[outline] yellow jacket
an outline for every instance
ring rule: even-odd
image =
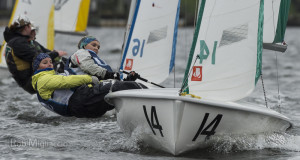
[[[38,70],[32,77],[32,85],[35,90],[39,93],[42,99],[46,100],[50,99],[54,91],[58,89],[67,89],[79,86],[86,84],[92,83],[92,77],[89,75],[70,75],[66,76],[62,75],[56,75],[54,70],[49,68],[47,68],[42,70]]]

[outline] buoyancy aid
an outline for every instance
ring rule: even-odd
[[[80,67],[73,65],[71,61],[71,57],[70,56],[65,65],[65,71],[68,71],[69,74],[80,75],[85,74],[80,68]],[[95,63],[96,64],[101,67],[105,68],[107,71],[112,72],[112,71],[111,67],[107,64],[106,65],[105,61],[101,60],[94,51],[87,49],[90,54]]]
[[[72,115],[68,108],[69,100],[72,95],[73,95],[74,91],[74,89],[59,89],[54,91],[50,99],[46,100],[43,99],[39,94],[39,92],[37,92],[37,95],[38,99],[43,106],[49,110],[63,116],[72,116]],[[69,74],[63,73],[64,75],[68,75]],[[36,89],[37,87],[37,82],[36,84]]]
[[[15,55],[13,49],[8,45],[6,45],[5,55],[6,59],[7,65],[15,71],[22,71],[30,69],[30,63],[25,61],[21,59],[16,56]]]
[[[72,90],[64,89],[60,89],[62,90],[58,90],[54,91],[52,98],[51,98],[47,100],[42,99],[38,92],[37,91],[37,95],[38,99],[43,106],[49,110],[63,116],[72,116],[72,115],[68,108],[68,103],[70,98],[73,94],[73,92]]]
[[[13,75],[12,76],[18,84],[20,86],[26,91],[31,94],[35,93],[35,92],[31,85],[31,78],[32,74],[31,63],[28,62],[23,60],[15,55],[13,48],[11,47],[9,43],[6,45],[5,52],[5,57],[6,63],[8,67],[9,72]],[[10,41],[14,41],[15,38]]]

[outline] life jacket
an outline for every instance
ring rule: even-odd
[[[31,65],[30,63],[19,58],[15,55],[12,47],[7,44],[5,50],[5,58],[8,68],[9,72],[13,75],[12,76],[20,87],[21,87],[26,91],[31,94],[35,93],[34,89],[32,88],[31,81],[32,72]]]
[[[68,105],[70,97],[72,96],[74,92],[72,90],[68,89],[61,89],[59,90],[55,90],[52,95],[52,98],[51,98],[47,100],[42,99],[38,91],[37,94],[38,99],[43,106],[49,110],[56,113],[60,115],[69,117],[72,116],[72,115],[69,109],[68,110]],[[36,83],[36,87],[37,89],[37,85]]]
[[[16,56],[15,55],[13,50],[7,43],[5,52],[6,62],[8,66],[10,70],[11,68],[14,72],[17,71],[22,71],[30,69],[30,65],[31,65],[30,63],[21,59]]]
[[[73,65],[71,61],[71,57],[70,56],[65,65],[65,71],[68,71],[69,74],[77,75],[75,74],[80,75],[85,74],[80,68],[80,67]],[[94,51],[87,49],[95,63],[96,64],[101,67],[106,69],[107,71],[112,72],[112,71],[111,67],[107,64],[106,65],[105,61],[101,60]]]

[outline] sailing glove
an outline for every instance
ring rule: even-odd
[[[98,77],[94,76],[90,76],[92,77],[92,83],[95,84],[99,84],[99,81]]]
[[[123,80],[126,81],[134,81],[141,76],[137,73],[133,71],[131,71],[129,75],[128,73],[128,76]]]
[[[106,71],[106,73],[104,79],[115,79],[120,80],[120,74],[117,72],[112,72]]]

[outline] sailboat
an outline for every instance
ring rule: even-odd
[[[24,1],[16,0],[15,2],[13,11],[8,25],[10,25],[14,19],[15,19],[20,15],[26,15],[39,29],[38,33],[36,37],[39,43],[51,50],[55,49],[54,48],[54,33],[59,33],[77,35],[87,35],[87,30],[86,32],[90,4],[90,0],[74,0],[70,1],[66,0],[47,0],[43,1],[37,0]],[[6,42],[2,42],[0,61],[0,67],[7,68],[5,60],[5,54]]]
[[[176,48],[177,33],[177,29],[179,17],[179,11],[180,1],[170,1],[170,0],[161,2],[157,0],[149,1],[144,1],[136,0],[132,1],[126,33],[126,38],[121,61],[120,70],[129,71],[135,71],[138,73],[142,73],[143,77],[151,81],[155,81],[156,83],[160,83],[166,79],[172,70],[174,65]],[[121,75],[122,77],[126,77],[126,75]]]
[[[121,129],[128,135],[135,135],[145,143],[154,148],[176,155],[205,146],[205,142],[213,136],[226,135],[254,134],[284,132],[292,126],[290,119],[274,110],[258,104],[238,101],[252,93],[261,74],[263,43],[264,38],[274,44],[278,42],[273,37],[284,37],[284,33],[277,30],[285,30],[286,18],[289,8],[290,0],[279,0],[270,5],[262,0],[225,0],[203,0],[199,2],[197,20],[192,44],[186,69],[181,88],[159,88],[121,91],[109,93],[105,99],[116,106],[117,121]],[[275,17],[270,20],[276,19],[275,31],[264,35],[264,13],[274,10],[274,5],[278,5]],[[142,7],[146,0],[136,2],[135,8]],[[136,11],[132,17],[139,17]],[[144,11],[140,8],[139,12]],[[269,7],[273,9],[264,9]]]
[[[90,0],[71,0],[73,1],[67,0],[54,0],[55,8],[55,33],[69,34],[76,35],[87,35],[87,31],[86,31],[88,19],[90,4]]]
[[[9,24],[10,25],[14,19],[15,19],[20,15],[24,15],[30,19],[33,23],[33,24],[39,28],[38,34],[36,36],[38,42],[47,48],[51,50],[54,48],[54,9],[53,0],[47,0],[43,1],[37,0],[24,1],[16,0],[15,2],[13,11],[10,19]],[[3,42],[1,49],[0,66],[4,68],[8,68],[7,67],[5,60],[5,54],[6,42]]]

